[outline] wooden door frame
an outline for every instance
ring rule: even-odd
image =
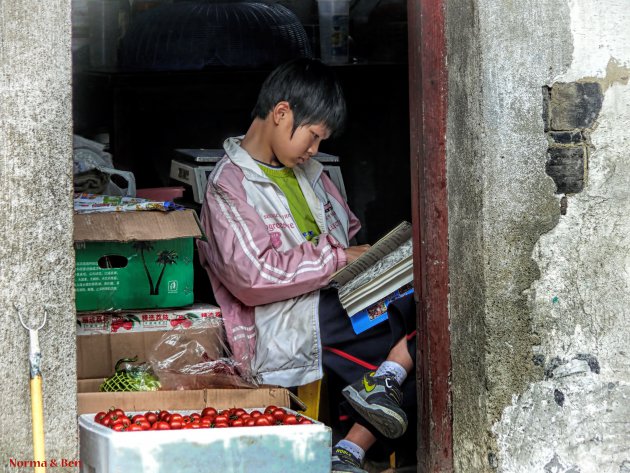
[[[408,14],[410,141],[414,266],[414,282],[417,300],[418,342],[416,373],[418,385],[418,471],[422,473],[453,472],[451,391],[450,386],[451,364],[448,301],[448,207],[446,177],[446,142],[447,84],[445,22],[446,0],[407,0]]]

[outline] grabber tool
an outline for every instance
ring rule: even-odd
[[[41,353],[38,332],[45,324],[47,316],[45,309],[43,321],[38,327],[34,328],[27,325],[24,321],[19,308],[15,306],[21,324],[29,333],[29,350],[30,384],[31,407],[32,423],[33,449],[34,471],[37,473],[45,473],[46,469],[46,464],[44,436],[43,397],[41,365]]]

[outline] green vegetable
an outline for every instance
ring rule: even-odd
[[[156,391],[160,389],[161,385],[157,377],[147,368],[145,364],[137,365],[129,364],[137,361],[137,357],[120,359],[116,364],[114,375],[106,379],[99,388],[99,391],[106,392],[152,391]],[[127,363],[124,367],[120,368],[121,363]]]

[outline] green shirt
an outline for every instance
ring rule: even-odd
[[[275,167],[269,166],[263,163],[257,163],[264,174],[280,188],[286,197],[288,202],[290,211],[299,229],[305,237],[307,241],[311,241],[320,234],[320,230],[314,218],[292,169],[285,167]]]

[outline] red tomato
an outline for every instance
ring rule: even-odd
[[[201,417],[211,416],[215,416],[217,415],[217,411],[215,408],[211,407],[207,407],[203,409],[201,413]]]
[[[182,417],[182,423],[184,424],[188,424],[192,422],[192,420],[190,416],[186,415]]]
[[[269,425],[272,425],[276,423],[276,420],[272,414],[264,414],[263,417],[267,419],[269,423]]]
[[[229,424],[232,427],[240,427],[244,426],[243,420],[239,418],[237,418],[230,421]]]
[[[145,418],[150,422],[148,423],[154,424],[158,419],[157,413],[149,411],[145,413]]]
[[[107,415],[106,413],[101,411],[96,414],[94,419],[96,423],[102,424],[102,422],[103,418]]]
[[[260,417],[256,418],[255,423],[256,426],[268,426],[272,425],[270,420],[265,416],[258,416]]]
[[[246,412],[245,410],[241,408],[237,408],[236,410],[235,408],[233,414],[237,416],[241,417],[246,414]]]
[[[136,423],[137,420],[147,420],[145,416],[142,414],[136,414],[131,418],[131,422],[134,423]]]
[[[187,425],[191,427],[188,428],[197,429],[202,428],[201,424],[197,422],[193,422]]]
[[[111,412],[115,415],[120,417],[125,416],[125,412],[122,409],[116,408],[112,409],[109,411]]]
[[[313,421],[304,417],[301,417],[299,421],[299,424],[313,424]]]
[[[124,426],[127,427],[131,424],[131,420],[126,416],[121,416],[118,420],[117,422],[119,422],[123,423]]]
[[[286,425],[294,425],[298,423],[298,421],[295,415],[291,414],[287,414],[283,419],[283,424]]]
[[[191,420],[196,421],[200,419],[201,417],[202,416],[198,413],[191,413],[190,416]]]
[[[117,431],[122,431],[126,430],[126,428],[121,422],[117,422],[111,426],[112,430]]]
[[[270,405],[266,407],[264,411],[264,414],[271,414],[275,409],[276,411],[277,407],[273,405]]]
[[[249,427],[251,426],[255,426],[256,424],[256,419],[251,417],[245,421],[245,426]]]
[[[176,430],[181,429],[184,425],[182,421],[180,420],[171,420],[169,423],[170,429],[172,430]]]
[[[170,430],[170,426],[167,422],[163,421],[158,421],[153,425],[156,426],[156,430]]]
[[[134,423],[134,424],[129,425],[126,430],[127,431],[140,431],[147,430],[149,429],[144,429],[139,425]],[[148,421],[144,421],[147,423],[148,425]]]
[[[262,413],[261,412],[257,410],[254,410],[250,412],[250,416],[253,418],[256,418],[262,415]]]
[[[158,415],[158,419],[162,421],[168,416],[170,416],[170,415],[169,411],[163,410],[161,411],[160,411]]]
[[[151,425],[148,420],[144,419],[138,419],[137,421],[131,424],[131,426],[136,425],[140,426],[142,430],[149,430],[151,427]]]
[[[214,426],[214,428],[225,428],[229,427],[229,424],[226,422],[219,422],[221,423],[216,423]]]
[[[103,418],[101,422],[104,426],[110,426],[119,418],[112,413],[112,412],[108,412]]]
[[[183,421],[183,417],[181,414],[177,413],[172,413],[169,418],[169,423],[174,421],[178,422],[182,422]]]
[[[277,422],[278,421],[282,421],[287,413],[285,409],[281,408],[276,408],[271,414]]]
[[[225,415],[217,415],[214,419],[214,421],[215,425],[221,423],[225,423],[227,424],[229,420],[227,416]]]

